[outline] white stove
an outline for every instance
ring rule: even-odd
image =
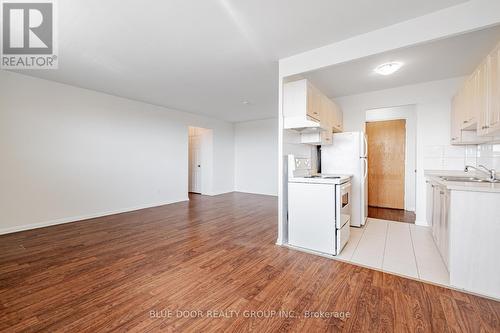
[[[312,169],[311,159],[288,155],[288,244],[294,247],[329,255],[338,255],[346,244],[349,238],[350,233],[351,203],[351,179],[351,175],[317,174]]]

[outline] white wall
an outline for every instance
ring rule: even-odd
[[[249,121],[236,123],[234,127],[235,141],[235,191],[271,195],[277,195],[278,181],[278,119],[267,119],[265,120]]]
[[[457,5],[453,6],[405,21],[359,35],[285,58],[279,59],[279,68],[281,78],[310,71],[393,50],[437,40],[464,33],[478,30],[498,24],[500,20],[500,0],[470,0]]]
[[[416,109],[415,105],[410,105],[404,106],[376,109],[366,111],[366,122],[402,119],[406,120],[405,159],[405,181],[404,200],[405,210],[411,211],[415,211],[416,207],[416,175],[415,171],[416,167]]]
[[[187,200],[188,172],[188,125],[213,129],[213,145],[214,167],[212,188],[209,193],[214,194],[234,191],[234,141],[233,124],[213,119],[151,105],[9,72],[0,71],[0,233],[32,228],[37,226],[60,223],[179,201]]]
[[[457,149],[449,145],[450,139],[451,100],[464,78],[453,78],[445,80],[436,81],[355,95],[337,99],[344,113],[344,127],[346,131],[362,131],[365,122],[366,110],[406,105],[415,105],[417,117],[416,131],[417,135],[417,145],[416,206],[417,224],[426,225],[425,216],[425,183],[424,170],[432,167],[425,164],[424,156],[430,147],[438,145],[446,149],[451,153]],[[461,167],[463,168],[465,162],[463,158]]]

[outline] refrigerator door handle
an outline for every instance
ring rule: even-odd
[[[367,138],[365,133],[363,133],[364,143],[365,144],[364,147],[364,156],[362,157],[368,157],[368,145]]]
[[[364,170],[363,183],[366,182],[367,177],[368,173],[368,162],[366,156],[364,159],[363,157],[364,166]]]

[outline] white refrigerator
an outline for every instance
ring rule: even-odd
[[[321,173],[326,174],[349,174],[353,176],[351,194],[352,192],[351,207],[352,211],[351,220],[351,226],[360,227],[365,224],[368,214],[368,183],[367,179],[368,173],[368,147],[365,133],[361,132],[346,132],[333,135],[332,145],[323,145],[321,148]]]

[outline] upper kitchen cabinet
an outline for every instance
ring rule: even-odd
[[[500,73],[499,69],[500,57],[500,44],[495,49],[476,69],[470,77],[466,79],[463,85],[454,97],[452,101],[451,126],[451,144],[478,144],[492,141],[494,136],[500,134],[500,94],[499,81]]]
[[[459,126],[461,130],[475,130],[477,127],[478,109],[477,105],[481,102],[481,98],[484,98],[484,71],[478,69],[471,77],[466,80],[459,94],[460,112],[459,110],[460,122]]]
[[[457,94],[457,95],[453,97],[451,107],[451,144],[459,144],[461,141],[461,117],[460,113],[461,113],[463,109],[462,105],[463,99],[461,94]]]
[[[333,125],[334,132],[343,132],[343,113],[341,109],[336,103],[332,101],[333,105],[334,103],[335,111],[335,118],[334,127]]]
[[[320,128],[321,124],[320,123],[321,119],[320,115],[322,106],[321,95],[315,87],[306,80],[301,80],[297,81],[291,82],[285,84],[283,90],[284,129],[314,128]]]
[[[489,97],[488,84],[489,72],[488,63],[487,59],[482,62],[476,70],[474,74],[474,87],[473,104],[471,109],[477,113],[477,119],[479,120],[476,126],[477,131],[478,135],[482,135],[487,134],[488,110]]]
[[[484,102],[484,94],[483,71],[476,71],[471,77],[466,79],[463,85],[457,94],[453,97],[451,107],[451,145],[479,144],[488,142],[491,138],[479,136],[478,127],[478,120],[479,116],[477,111]]]
[[[318,130],[330,132],[339,132],[343,130],[342,116],[342,112],[335,102],[327,97],[306,79],[290,82],[285,84],[283,90],[284,129],[307,130]],[[329,137],[329,135],[323,135],[323,137]]]
[[[325,96],[324,97],[324,112],[328,120],[328,128],[335,132],[343,132],[343,114],[339,106],[332,100]]]
[[[484,106],[479,110],[481,110],[479,118],[478,131],[479,135],[496,135],[500,134],[500,43],[495,50],[488,56],[483,66],[485,69],[485,93]]]

